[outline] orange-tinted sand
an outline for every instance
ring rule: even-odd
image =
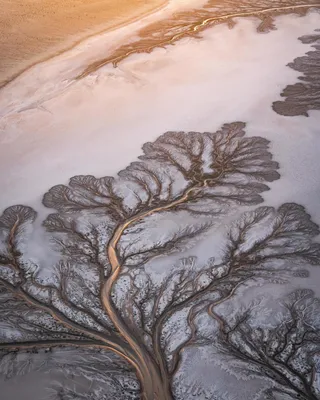
[[[165,4],[166,0],[0,0],[0,86],[27,67],[71,46],[78,41],[92,34],[105,30],[112,29],[118,26],[129,22],[151,12]]]

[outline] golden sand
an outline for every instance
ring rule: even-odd
[[[43,60],[58,52],[66,49],[85,37],[101,31],[108,30],[132,21],[151,12],[165,4],[166,0],[0,0],[0,86],[33,64]]]

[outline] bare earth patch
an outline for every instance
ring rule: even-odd
[[[6,0],[0,0],[1,11],[0,16],[0,84],[5,82],[25,68],[48,57],[58,51],[64,50],[73,45],[77,41],[102,30],[107,30],[128,22],[150,12],[167,2],[163,0],[70,0],[66,1],[58,0],[18,0],[14,1]]]

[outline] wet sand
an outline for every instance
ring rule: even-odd
[[[271,3],[259,2],[255,3],[250,1],[243,0],[237,3],[233,0],[208,0],[204,7],[196,8],[182,11],[174,13],[173,18],[166,18],[146,26],[139,31],[137,40],[118,47],[113,53],[90,64],[77,78],[79,79],[84,77],[100,68],[104,65],[111,63],[115,66],[124,59],[134,53],[149,52],[158,47],[168,46],[185,37],[199,37],[201,32],[211,26],[226,22],[231,29],[232,29],[236,23],[235,19],[241,17],[255,17],[260,20],[256,30],[260,33],[266,33],[276,29],[275,24],[275,17],[287,14],[296,14],[304,17],[310,9],[320,9],[320,2],[317,0],[302,0],[299,5],[293,0],[275,0]]]
[[[168,3],[164,0],[70,0],[66,1],[60,0],[0,0],[1,11],[0,16],[0,86],[28,67],[53,55],[58,52],[65,50],[84,38],[102,31],[112,29],[146,15]]]

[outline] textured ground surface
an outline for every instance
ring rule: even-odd
[[[312,50],[302,57],[299,57],[289,64],[290,67],[296,71],[303,74],[299,76],[299,82],[292,85],[287,86],[280,95],[286,99],[283,101],[279,101],[274,103],[273,107],[276,112],[282,115],[291,116],[303,115],[308,116],[310,110],[320,110],[320,36],[319,34],[320,30],[317,30],[314,34],[301,37],[300,39],[302,43],[312,45]]]
[[[0,90],[0,399],[55,400],[320,400],[320,182],[319,42],[320,14],[317,8],[291,1],[222,2],[191,0],[181,0],[180,7],[171,8],[172,0],[164,9],[130,25],[90,38],[61,55],[34,66]],[[185,5],[198,7],[193,13]]]
[[[0,16],[0,84],[4,81],[31,64],[44,58],[61,48],[70,46],[78,39],[100,30],[112,28],[144,14],[164,4],[165,0],[70,0],[66,1],[60,0],[34,0],[30,1],[20,0],[13,1],[7,0],[0,0],[1,11]]]

